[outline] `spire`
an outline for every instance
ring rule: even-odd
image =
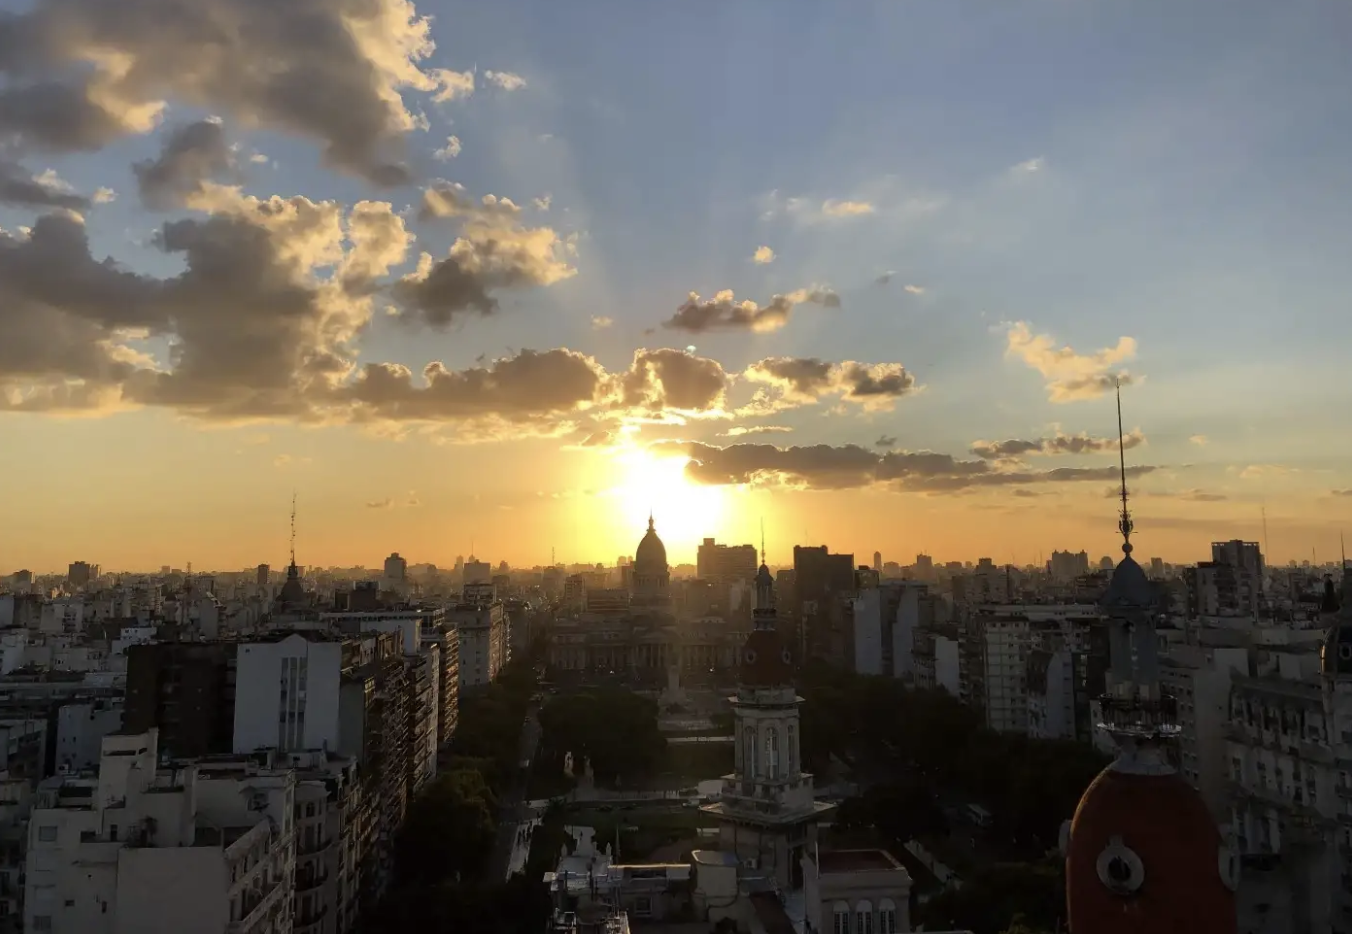
[[[1125,555],[1130,555],[1133,548],[1130,542],[1130,536],[1134,527],[1128,507],[1128,496],[1125,465],[1125,450],[1120,391],[1120,379],[1116,379],[1115,384],[1118,426],[1119,432],[1119,453],[1121,488],[1121,512],[1118,527],[1123,537],[1123,543],[1122,550]]]
[[[648,532],[654,532],[655,528],[653,514],[652,510],[650,508],[650,512],[648,526]]]
[[[760,521],[761,533],[761,563],[768,566],[766,546],[765,545],[765,534],[763,517]]]
[[[290,567],[296,568],[296,551],[295,547],[296,537],[296,493],[293,489],[293,495],[291,512],[290,517]]]

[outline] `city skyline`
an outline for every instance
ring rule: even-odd
[[[788,563],[795,543],[910,563],[916,555],[1025,565],[1065,548],[1115,556],[1116,429],[1109,388],[1121,378],[1139,553],[1179,564],[1206,559],[1211,540],[1259,540],[1273,564],[1334,556],[1352,509],[1352,438],[1337,426],[1352,402],[1342,351],[1352,336],[1342,305],[1352,277],[1336,246],[1351,196],[1348,63],[1328,18],[1244,0],[1181,28],[1177,9],[1111,9],[1033,0],[977,15],[934,1],[828,17],[802,1],[745,4],[738,12],[559,10],[538,0],[512,0],[488,9],[446,0],[377,0],[364,24],[340,2],[311,4],[333,36],[297,49],[280,36],[317,33],[285,5],[252,9],[246,34],[273,37],[208,54],[169,17],[98,26],[82,46],[48,20],[25,21],[50,33],[25,75],[60,82],[81,62],[96,76],[47,111],[40,83],[6,90],[17,99],[0,129],[18,141],[0,184],[0,472],[11,491],[0,569],[60,570],[77,558],[117,567],[285,565],[289,498],[299,490],[301,565],[367,566],[392,550],[445,567],[470,548],[522,566],[632,554],[651,509],[674,563],[692,563],[700,539],[756,543],[763,518],[773,564]],[[281,70],[275,87],[232,80],[265,59]],[[297,86],[326,88],[346,104],[290,91]],[[692,48],[726,66],[689,69]],[[135,82],[116,72],[114,60],[138,64]]]

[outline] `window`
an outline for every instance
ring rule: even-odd
[[[850,912],[848,904],[844,902],[835,902],[833,906],[833,934],[850,934]]]
[[[882,899],[879,904],[878,913],[878,934],[898,934],[899,930],[895,903],[889,899]]]
[[[873,911],[871,902],[865,900],[857,903],[856,908],[856,921],[855,934],[873,934]]]
[[[792,777],[798,773],[796,729],[795,725],[789,724],[787,727],[786,739],[787,751],[787,774]]]
[[[50,915],[33,915],[33,931],[44,932],[52,930],[52,919]]]
[[[766,737],[766,774],[769,779],[776,781],[779,777],[779,756],[778,731],[776,727],[768,726]]]
[[[56,825],[43,825],[38,828],[38,841],[48,843],[56,842],[58,829]]]
[[[748,726],[744,732],[744,751],[743,772],[746,778],[755,778],[757,773],[756,760],[756,740],[754,727]]]

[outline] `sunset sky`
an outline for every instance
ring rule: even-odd
[[[1112,3],[1071,0],[678,3],[400,0],[0,0],[0,438],[0,574],[88,560],[109,568],[282,566],[293,490],[302,565],[377,565],[389,551],[447,566],[460,554],[524,565],[631,555],[652,510],[673,562],[693,560],[698,538],[756,542],[763,519],[772,563],[788,563],[794,543],[888,559],[1034,561],[1060,547],[1115,555],[1116,418],[1111,386],[1120,377],[1139,557],[1205,561],[1210,540],[1267,535],[1271,560],[1332,559],[1352,514],[1352,55],[1352,6],[1331,0]]]

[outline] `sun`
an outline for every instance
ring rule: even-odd
[[[681,563],[687,554],[693,556],[696,544],[705,537],[713,537],[723,532],[730,515],[730,495],[727,487],[700,484],[689,479],[685,472],[687,457],[658,456],[643,449],[632,449],[618,455],[618,482],[610,492],[615,498],[615,507],[631,522],[653,514],[658,531],[669,551],[671,564]]]

